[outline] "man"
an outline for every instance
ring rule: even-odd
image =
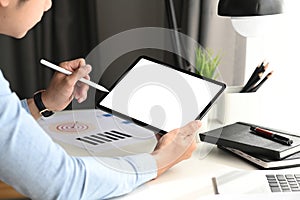
[[[16,94],[11,91],[8,83],[0,70],[0,180],[12,186],[21,193],[33,199],[98,199],[109,198],[125,194],[142,184],[157,177],[179,162],[190,157],[196,146],[194,133],[200,128],[200,121],[192,122],[180,129],[173,130],[160,138],[154,151],[150,154],[142,154],[117,158],[71,157],[45,133],[35,120],[39,118],[41,105],[52,111],[61,111],[75,98],[79,102],[85,101],[88,90],[88,86],[77,81],[81,78],[88,78],[92,67],[85,64],[85,59],[78,59],[72,61],[61,63],[60,66],[73,72],[69,77],[59,73],[55,73],[47,89],[36,93],[33,99],[24,100],[20,101]],[[51,6],[51,0],[0,0],[0,33],[21,39],[36,23],[40,21],[43,15]],[[118,166],[122,171],[113,168],[107,166]]]

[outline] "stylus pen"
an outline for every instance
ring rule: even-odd
[[[41,58],[40,63],[57,71],[67,75],[71,75],[73,73],[63,68],[58,66],[43,59],[42,60]],[[91,81],[84,78],[82,78],[78,80],[84,83],[101,91],[105,92],[109,92],[106,88]]]
[[[294,141],[290,139],[274,133],[270,131],[257,127],[252,126],[251,125],[250,130],[254,131],[257,135],[261,136],[276,142],[286,145],[291,145],[293,142]]]

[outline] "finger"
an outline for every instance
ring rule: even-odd
[[[78,81],[76,85],[75,89],[74,93],[75,92],[76,99],[77,99],[79,103],[81,103],[86,100],[87,96],[87,93],[89,89],[89,85],[86,84],[79,81]],[[90,76],[88,75],[84,77],[85,79],[90,80]]]
[[[75,83],[80,79],[86,77],[90,73],[92,69],[90,65],[86,65],[84,66],[83,66],[79,68],[70,75],[66,77],[67,81],[69,81],[70,84],[74,84],[72,85],[75,86]]]
[[[79,82],[76,83],[76,87],[79,88],[86,86],[87,84],[84,83],[79,81]],[[88,75],[82,78],[89,80],[90,80],[90,76]]]
[[[74,71],[80,67],[85,66],[86,64],[86,63],[85,59],[81,58],[78,59],[70,61],[68,61],[60,63],[60,65],[59,66],[73,72]]]
[[[197,120],[195,120],[189,123],[185,126],[184,126],[180,132],[182,134],[186,135],[190,135],[195,134],[197,130],[199,130],[202,124],[201,121]]]
[[[202,125],[202,122],[200,120],[196,120],[192,122],[191,123],[192,129],[196,131],[200,129]]]
[[[78,89],[77,90],[78,95],[76,96],[78,96],[77,101],[78,99],[78,103],[81,103],[86,100],[87,96],[87,93],[89,89],[89,86],[85,84],[81,84],[84,85]]]

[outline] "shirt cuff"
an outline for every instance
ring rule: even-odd
[[[86,199],[91,199],[90,196],[97,195],[94,191],[99,191],[100,198],[106,199],[126,194],[130,192],[139,186],[157,177],[157,166],[156,161],[152,155],[145,153],[130,156],[118,157],[113,158],[107,157],[79,157],[84,162],[85,168],[85,182],[84,187],[89,189],[81,196]],[[81,176],[75,175],[77,177]]]
[[[129,163],[134,163],[136,168],[136,171],[142,180],[149,180],[154,179],[157,175],[157,165],[156,161],[152,155],[145,153],[144,154],[140,154],[129,156],[124,157],[125,160],[129,161]]]
[[[22,101],[21,99],[21,104],[24,109],[30,114],[31,114],[29,107],[27,103],[27,99],[23,99]]]

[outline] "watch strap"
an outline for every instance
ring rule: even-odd
[[[54,114],[54,112],[47,109],[43,103],[42,100],[42,92],[44,92],[44,90],[40,91],[39,91],[35,93],[33,97],[35,104],[37,107],[40,113],[43,117],[49,117]]]

